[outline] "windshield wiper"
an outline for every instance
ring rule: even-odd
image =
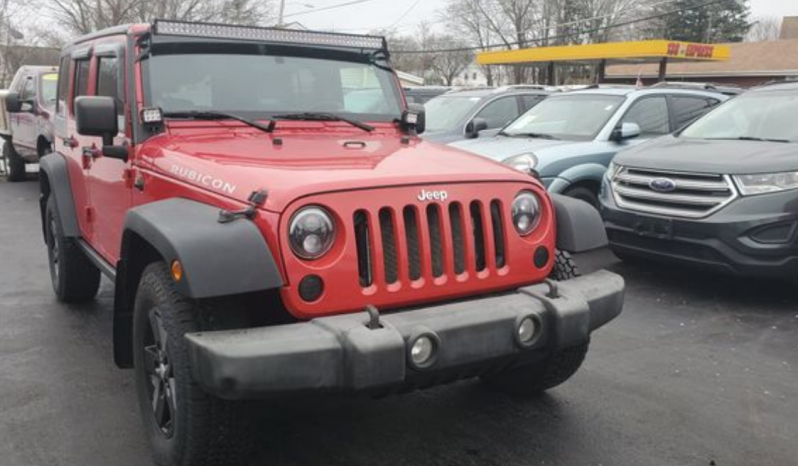
[[[771,139],[765,138],[751,137],[744,136],[736,138],[737,140],[750,141],[770,142],[785,143],[789,143],[790,141],[789,140],[781,139]]]
[[[300,113],[279,115],[273,115],[274,119],[284,120],[307,121],[331,121],[344,122],[368,132],[374,131],[375,127],[358,121],[338,116],[330,113],[312,112],[304,112]]]
[[[534,132],[526,133],[507,133],[503,131],[499,134],[510,137],[521,137],[541,139],[554,140],[560,139],[550,134],[540,133],[532,133]]]
[[[165,112],[163,117],[170,118],[188,118],[200,120],[213,120],[230,119],[241,122],[250,126],[268,133],[274,132],[274,122],[270,122],[268,126],[264,125],[252,120],[230,113],[215,111],[177,111],[175,112]]]

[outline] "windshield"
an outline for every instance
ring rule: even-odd
[[[591,140],[596,136],[623,102],[625,98],[620,96],[582,94],[584,95],[558,96],[550,97],[528,111],[505,128],[502,133],[511,136],[530,134],[545,135],[553,136],[559,139],[574,140]]]
[[[354,61],[280,54],[263,54],[265,48],[258,46],[225,44],[222,54],[218,46],[209,51],[209,44],[166,44],[168,54],[160,54],[157,45],[147,64],[150,105],[162,108],[165,113],[220,111],[256,118],[265,118],[271,115],[304,112],[319,112],[351,116],[352,118],[391,122],[401,116],[401,108],[399,91],[393,72],[368,62],[362,54],[339,54]]]
[[[55,105],[56,100],[58,77],[57,73],[49,73],[41,76],[41,98],[43,103],[47,106]]]
[[[439,96],[429,101],[425,104],[426,116],[426,132],[433,132],[448,131],[457,127],[471,110],[481,101],[481,97],[451,96]]]
[[[798,142],[798,126],[795,122],[795,117],[798,113],[798,92],[763,91],[744,94],[727,102],[697,121],[682,132],[681,137],[707,139],[756,139]]]

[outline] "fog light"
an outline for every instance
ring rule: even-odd
[[[410,359],[413,366],[420,368],[426,367],[432,364],[437,350],[437,344],[431,335],[422,335],[414,340],[410,348]]]
[[[299,294],[302,299],[307,302],[314,302],[320,298],[324,290],[324,283],[320,276],[311,275],[302,279],[299,286]]]
[[[535,316],[527,316],[520,319],[517,324],[516,333],[517,342],[523,347],[528,347],[536,342],[540,334],[540,320]]]

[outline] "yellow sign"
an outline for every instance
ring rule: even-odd
[[[670,58],[675,60],[716,61],[727,60],[731,57],[730,47],[723,45],[702,44],[660,40],[627,42],[531,48],[514,50],[485,52],[478,54],[477,59],[478,64],[487,65],[516,64],[550,62],[595,62],[603,60],[653,61],[664,58]]]
[[[58,79],[58,75],[56,74],[44,74],[46,75],[42,75],[42,80],[47,81],[57,81]]]

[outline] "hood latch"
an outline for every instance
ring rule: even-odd
[[[232,211],[224,209],[220,210],[217,221],[223,224],[230,223],[241,218],[253,219],[256,214],[257,208],[262,206],[266,201],[268,197],[268,191],[262,188],[261,190],[252,192],[248,198],[249,206],[240,210]]]

